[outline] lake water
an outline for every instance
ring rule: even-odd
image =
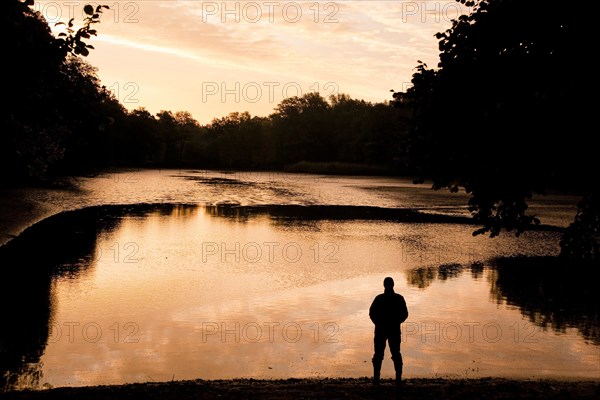
[[[26,193],[29,201],[43,202],[52,213],[66,210],[13,241],[17,248],[0,252],[2,267],[26,271],[2,280],[3,332],[1,338],[3,385],[14,388],[76,386],[185,379],[323,377],[358,377],[371,375],[372,327],[367,311],[374,297],[382,291],[383,277],[392,276],[407,301],[410,317],[403,325],[402,349],[406,377],[477,377],[490,376],[599,378],[600,374],[600,327],[597,305],[589,303],[590,278],[544,267],[545,257],[558,254],[560,231],[550,228],[527,233],[518,238],[506,234],[494,239],[472,236],[473,225],[464,224],[466,195],[432,191],[426,186],[395,178],[338,177],[296,174],[154,170],[123,172],[80,180],[80,190]],[[532,209],[547,224],[564,228],[573,219],[575,199],[558,195],[533,200]],[[387,349],[382,375],[391,378],[394,370]],[[39,268],[42,278],[31,278]]]

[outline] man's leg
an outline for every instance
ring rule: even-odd
[[[403,367],[403,363],[402,356],[400,352],[400,333],[394,334],[389,337],[389,344],[392,357],[396,374],[396,383],[401,385]]]
[[[379,384],[380,378],[380,373],[386,345],[386,338],[383,334],[382,336],[376,329],[374,337],[374,354],[372,359],[373,367],[373,384]]]

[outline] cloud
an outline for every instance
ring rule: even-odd
[[[234,2],[172,1],[120,1],[112,4],[102,17],[102,22],[98,27],[98,37],[92,40],[96,50],[90,58],[98,68],[103,81],[113,82],[133,79],[149,90],[140,90],[140,104],[151,109],[174,108],[187,109],[198,115],[201,106],[203,115],[219,116],[235,110],[248,110],[254,114],[265,115],[276,105],[261,102],[254,104],[192,103],[186,106],[183,101],[190,98],[186,91],[199,88],[205,80],[230,83],[277,82],[282,86],[290,82],[297,82],[306,92],[333,82],[340,92],[373,101],[389,100],[389,89],[410,81],[416,61],[420,59],[435,66],[437,58],[437,42],[432,35],[450,25],[441,18],[429,18],[425,22],[417,15],[406,18],[406,2],[394,1],[278,2],[244,1]]]

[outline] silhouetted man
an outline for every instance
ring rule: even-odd
[[[370,318],[375,325],[374,342],[374,353],[372,361],[374,372],[373,384],[379,384],[381,366],[384,358],[384,353],[387,341],[389,345],[396,373],[396,383],[400,385],[401,381],[403,363],[400,349],[401,333],[400,324],[406,320],[408,316],[408,311],[404,297],[393,290],[394,282],[391,277],[384,278],[384,293],[376,296],[370,308],[369,313]]]

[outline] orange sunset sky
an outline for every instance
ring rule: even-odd
[[[102,16],[97,35],[89,41],[95,48],[87,60],[96,67],[103,84],[110,88],[128,109],[144,107],[153,113],[163,110],[188,111],[202,124],[235,111],[248,111],[253,115],[268,115],[283,98],[318,90],[323,96],[338,93],[347,93],[353,97],[375,102],[391,99],[390,89],[405,91],[418,60],[422,60],[431,67],[436,65],[438,57],[437,42],[433,35],[450,27],[452,18],[467,10],[454,1],[348,1],[207,1],[185,0],[150,1],[113,1],[100,2],[111,7]],[[76,26],[82,22],[84,1],[37,1],[34,8],[42,13],[51,25],[75,17]]]

